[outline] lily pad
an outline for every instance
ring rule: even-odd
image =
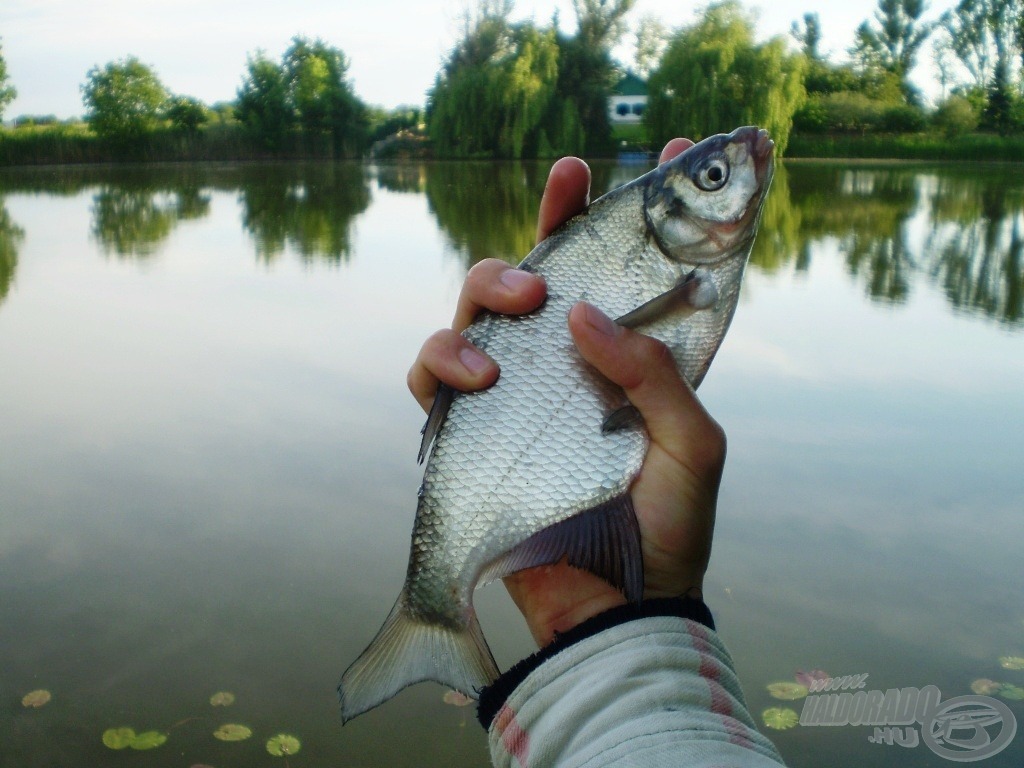
[[[1024,657],[1018,656],[1004,656],[999,658],[1000,665],[1005,669],[1014,670],[1024,670]]]
[[[229,692],[221,691],[210,697],[210,704],[213,706],[229,706],[235,702],[235,695]]]
[[[301,743],[296,737],[283,733],[275,736],[268,740],[266,744],[266,749],[271,755],[281,757],[297,753],[301,747]]]
[[[450,690],[445,693],[443,697],[443,703],[458,707],[464,707],[474,703],[473,699],[458,691]]]
[[[167,735],[156,731],[148,731],[137,735],[130,741],[129,746],[135,750],[149,750],[163,745],[167,740]]]
[[[762,714],[762,718],[766,726],[773,729],[782,730],[788,729],[794,727],[799,721],[799,716],[794,710],[787,708],[768,708]]]
[[[136,736],[135,732],[132,728],[123,727],[107,729],[103,734],[102,739],[104,745],[111,749],[118,750],[129,747]]]
[[[780,681],[768,685],[767,689],[772,697],[781,700],[795,700],[803,698],[807,696],[809,691],[808,687],[799,683],[786,681]]]
[[[48,690],[38,689],[27,694],[23,697],[21,702],[24,707],[29,708],[38,708],[43,706],[51,700],[51,694]]]
[[[996,694],[1001,697],[1010,700],[1024,700],[1024,687],[1008,684],[1003,684]]]
[[[973,681],[970,686],[973,693],[983,695],[990,695],[996,693],[1002,687],[1001,683],[988,679],[982,678]]]
[[[250,738],[252,734],[251,729],[243,725],[237,724],[224,724],[212,734],[218,739],[231,742],[236,741],[241,741]]]

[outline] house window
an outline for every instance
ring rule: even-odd
[[[641,103],[635,103],[632,107],[632,113],[637,116],[643,115],[645,108],[645,104]]]
[[[630,113],[630,109],[629,104],[621,103],[616,106],[616,114],[620,116],[626,116]]]

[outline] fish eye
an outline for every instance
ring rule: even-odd
[[[729,177],[729,164],[724,155],[719,154],[709,158],[700,168],[694,176],[694,182],[702,191],[713,192],[719,190],[725,185]]]

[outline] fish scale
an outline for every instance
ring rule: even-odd
[[[498,675],[471,604],[475,586],[530,566],[561,560],[597,573],[636,601],[643,593],[639,530],[628,491],[645,458],[650,439],[640,419],[630,417],[626,394],[580,358],[568,330],[567,315],[576,302],[585,301],[668,344],[681,374],[695,387],[700,383],[729,325],[772,171],[772,144],[764,131],[744,127],[727,136],[711,137],[638,179],[602,197],[547,238],[519,266],[545,277],[548,297],[539,309],[525,316],[482,315],[465,332],[465,337],[493,358],[502,369],[498,382],[483,392],[460,394],[441,387],[425,428],[421,455],[430,447],[415,520],[405,586],[384,624],[365,652],[348,668],[338,688],[345,721],[387,700],[406,685],[433,679],[470,696]]]

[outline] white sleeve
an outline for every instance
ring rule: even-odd
[[[701,623],[675,616],[657,616],[620,623],[576,642],[546,658],[519,682],[493,716],[488,729],[492,763],[500,768],[637,766],[656,768],[663,766],[710,767],[740,766],[776,768],[784,762],[772,743],[758,731],[749,713],[729,654],[715,632]]]

